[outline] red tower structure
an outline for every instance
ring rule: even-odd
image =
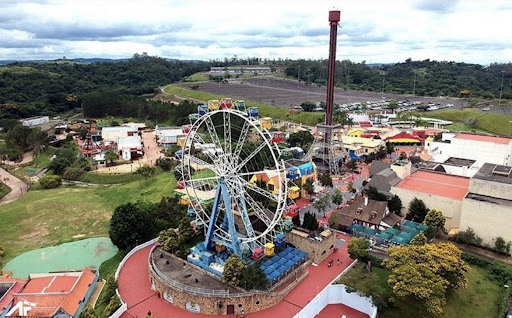
[[[336,59],[337,32],[338,24],[340,20],[340,11],[329,11],[330,33],[329,55],[328,70],[327,91],[326,110],[326,118],[325,125],[332,125],[333,108],[334,88],[335,67]]]
[[[342,141],[343,128],[340,124],[333,125],[332,120],[333,116],[334,84],[336,56],[337,34],[337,30],[340,19],[340,11],[334,10],[329,12],[330,34],[329,54],[327,87],[325,124],[320,124],[316,126],[316,130],[315,139],[308,154],[307,158],[312,161],[322,164],[323,168],[319,167],[320,170],[328,171],[334,174],[339,174],[339,168],[346,155],[346,151]]]

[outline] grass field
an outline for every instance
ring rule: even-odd
[[[468,288],[464,289],[447,291],[447,304],[444,308],[444,313],[439,317],[446,318],[451,318],[466,317],[479,318],[496,317],[498,312],[498,304],[501,293],[500,285],[493,280],[487,270],[473,265],[468,275]],[[388,271],[374,267],[372,270],[372,277],[368,277],[367,271],[362,266],[358,264],[339,280],[340,282],[358,290],[365,292],[370,291],[390,291],[387,281]],[[414,306],[409,306],[408,309],[388,308],[379,312],[379,318],[413,317],[417,317],[418,313]]]
[[[157,202],[164,196],[171,195],[176,183],[173,174],[167,173],[158,175],[151,179],[147,183],[136,181],[125,184],[104,188],[92,188],[62,187],[55,189],[30,191],[17,201],[4,206],[0,210],[0,228],[9,230],[0,231],[0,241],[5,250],[3,259],[4,263],[22,253],[37,248],[49,246],[78,239],[80,234],[88,237],[107,236],[109,223],[113,209],[123,203],[139,200],[145,200]]]
[[[143,180],[140,175],[134,173],[120,174],[106,174],[100,173],[88,172],[81,176],[79,181],[97,184],[119,184],[137,181]],[[164,172],[160,167],[156,167],[156,176]]]
[[[209,72],[199,72],[188,76],[185,81],[186,82],[194,82],[209,81]]]
[[[437,118],[452,121],[454,122],[454,129],[457,128],[470,131],[473,130],[508,136],[512,136],[512,120],[512,116],[508,115],[490,112],[483,112],[477,109],[465,109],[463,110],[444,110],[428,113],[427,117]],[[475,118],[476,120],[474,127],[469,127],[464,124],[464,120],[468,118]]]
[[[5,183],[0,182],[0,198],[4,197],[7,194],[11,191],[11,188],[4,184]]]
[[[282,120],[297,122],[309,125],[315,125],[324,120],[324,113],[316,113],[302,112],[294,114],[289,110],[282,108],[263,104],[248,100],[245,100],[247,106],[255,106],[259,107],[259,113],[261,117],[266,116]],[[184,88],[172,84],[165,86],[164,91],[169,94],[201,100],[205,102],[212,99],[219,99],[225,96],[210,93],[202,91],[193,90]]]

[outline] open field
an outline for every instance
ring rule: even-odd
[[[280,79],[272,77],[259,77],[246,80],[241,84],[232,83],[228,84],[221,84],[212,82],[188,84],[181,85],[189,88],[193,85],[199,85],[198,90],[229,97],[245,99],[264,104],[287,108],[291,109],[294,105],[298,105],[307,100],[317,102],[325,101],[326,97],[326,86],[319,87],[314,85],[306,85],[297,81]],[[340,104],[381,100],[383,98],[400,100],[405,99],[427,103],[429,102],[446,104],[451,102],[456,107],[460,107],[460,99],[456,98],[447,98],[425,97],[409,95],[404,95],[376,92],[370,92],[349,90],[335,89],[334,102]]]
[[[259,107],[260,116],[266,116],[282,120],[298,122],[308,125],[314,125],[323,121],[324,119],[324,113],[307,113],[305,112],[295,113],[290,110],[276,106],[272,106],[256,102],[245,98],[246,104],[248,106],[255,106]],[[228,96],[235,98],[237,98],[231,95],[222,95],[189,89],[171,84],[164,87],[165,93],[195,100],[203,101],[205,102],[212,99],[217,99]]]
[[[103,188],[60,187],[55,189],[30,191],[17,201],[4,206],[0,210],[0,228],[9,230],[0,231],[0,241],[5,250],[3,261],[5,263],[14,257],[24,252],[37,248],[50,246],[87,237],[107,236],[109,223],[114,208],[123,203],[144,200],[156,202],[160,201],[161,197],[171,195],[176,183],[172,173],[164,173],[149,179],[147,183],[136,181],[125,184]]]
[[[497,317],[498,304],[501,293],[501,289],[498,283],[491,278],[490,274],[486,270],[476,266],[472,266],[468,276],[468,287],[465,289],[447,291],[447,303],[444,307],[444,313],[439,317],[446,318],[470,317],[475,318]],[[380,292],[390,291],[387,280],[388,271],[374,267],[372,270],[372,277],[368,278],[368,272],[359,263],[345,275],[341,278],[341,282],[358,290],[365,292],[370,290]],[[409,317],[418,317],[417,310],[412,304],[407,309],[389,308],[379,311],[379,317],[384,318]]]
[[[481,131],[501,135],[512,136],[512,119],[512,115],[508,115],[490,112],[483,112],[480,110],[472,108],[461,110],[443,110],[430,112],[425,116],[452,121],[458,126],[452,127],[471,131],[472,130]],[[473,127],[469,127],[463,123],[467,118],[472,118],[476,119],[476,123]]]

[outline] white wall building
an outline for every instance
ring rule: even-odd
[[[49,116],[42,116],[40,117],[35,117],[23,119],[20,120],[23,126],[31,127],[45,124],[49,122]]]
[[[442,141],[437,142],[429,140],[425,141],[425,147],[430,155],[433,157],[432,161],[442,163],[451,157],[463,159],[469,159],[477,161],[469,168],[467,173],[469,177],[473,175],[486,163],[491,163],[501,165],[512,165],[512,139],[508,138],[474,134],[466,133],[443,133]]]
[[[474,176],[471,180],[468,194],[463,201],[460,222],[460,230],[463,231],[469,228],[474,228],[476,234],[482,238],[484,243],[494,246],[495,237],[501,236],[506,241],[512,241],[512,167],[486,163]]]
[[[123,160],[131,160],[133,156],[138,156],[143,155],[141,139],[137,136],[130,136],[128,137],[118,137],[117,148],[118,152],[122,154],[121,155]]]
[[[136,127],[115,126],[117,127],[106,127],[102,128],[101,133],[102,138],[104,141],[108,141],[117,142],[119,137],[123,137],[136,136],[138,132],[138,131],[137,127]]]

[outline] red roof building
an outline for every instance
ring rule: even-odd
[[[6,313],[6,317],[17,317],[21,316],[34,317],[54,317],[58,315],[67,315],[71,317],[78,317],[88,300],[98,279],[97,273],[87,268],[80,272],[72,272],[45,274],[31,274],[27,283],[12,293],[12,304]]]
[[[388,142],[392,143],[395,145],[405,145],[403,146],[409,145],[407,146],[414,145],[421,145],[423,140],[420,137],[412,135],[404,131],[401,132],[393,136],[386,138],[385,141]]]
[[[484,142],[493,143],[504,144],[508,144],[511,142],[511,138],[482,135],[474,134],[462,133],[458,133],[454,138],[467,140]]]

